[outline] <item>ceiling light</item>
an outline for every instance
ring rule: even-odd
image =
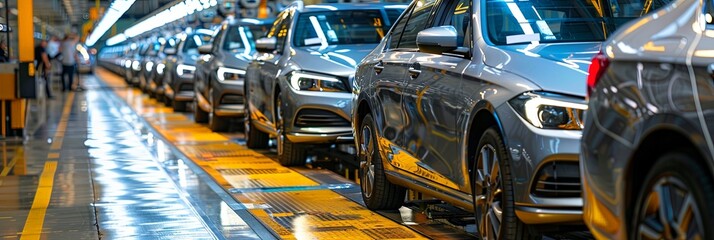
[[[93,46],[116,22],[133,4],[136,0],[114,0],[109,8],[104,15],[95,28],[86,40],[85,44],[88,46]]]

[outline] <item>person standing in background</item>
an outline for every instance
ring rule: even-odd
[[[7,47],[6,43],[3,41],[1,42],[0,43],[0,62],[9,62],[9,57],[7,54],[7,50],[6,52]]]
[[[71,91],[74,79],[74,74],[76,70],[76,64],[79,58],[76,48],[77,42],[75,35],[71,33],[64,37],[66,38],[61,42],[62,62],[62,91]],[[64,81],[67,76],[68,80]]]
[[[45,89],[47,98],[52,98],[51,92],[50,90],[51,86],[51,82],[49,78],[49,74],[48,74],[51,70],[51,66],[50,59],[46,51],[47,44],[47,40],[41,40],[41,42],[36,46],[34,50],[35,54],[35,63],[37,71],[40,71],[42,77],[45,81]]]
[[[46,50],[46,51],[48,55],[51,60],[56,58],[59,56],[60,52],[61,41],[60,40],[57,36],[52,36],[52,37],[48,43]]]

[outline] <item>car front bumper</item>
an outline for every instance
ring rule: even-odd
[[[286,101],[290,102],[284,110],[288,118],[285,120],[290,121],[286,130],[286,136],[291,142],[300,143],[343,143],[353,142],[353,131],[350,123],[352,107],[352,93],[330,92],[299,91],[289,87],[284,87],[283,90],[286,94]],[[334,119],[338,124],[333,123],[325,125],[313,124],[321,119]],[[315,119],[307,119],[314,116]],[[312,110],[312,114],[308,113]]]
[[[581,131],[569,130],[539,129],[535,127],[519,116],[509,104],[505,103],[496,109],[502,128],[504,140],[509,156],[515,196],[516,214],[526,224],[577,223],[582,223],[582,209],[583,203],[580,191],[581,187],[579,168],[579,159]]]

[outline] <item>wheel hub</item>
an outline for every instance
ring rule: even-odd
[[[360,150],[362,153],[362,160],[360,163],[360,167],[362,171],[361,182],[362,191],[366,198],[371,197],[374,187],[375,169],[374,161],[373,163],[374,146],[372,142],[371,129],[369,126],[364,126],[362,129],[362,138],[360,144]]]
[[[497,239],[500,229],[502,218],[502,189],[500,168],[498,156],[494,146],[487,144],[480,149],[477,161],[476,181],[475,192],[477,194],[475,197],[477,213],[479,232],[483,239]]]
[[[640,206],[638,219],[636,228],[637,238],[644,239],[703,239],[704,235],[703,222],[692,192],[680,179],[674,176],[663,176],[651,187],[645,198]]]

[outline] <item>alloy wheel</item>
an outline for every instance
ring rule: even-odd
[[[362,153],[363,159],[360,163],[360,167],[362,171],[361,182],[362,180],[361,186],[363,194],[368,198],[371,197],[373,192],[375,179],[375,164],[373,160],[374,152],[374,147],[371,126],[365,125],[362,129],[360,145],[360,150]]]
[[[284,145],[283,147],[284,141],[285,141],[283,132],[284,130],[283,116],[282,105],[282,94],[279,93],[276,100],[276,117],[275,115],[276,123],[277,136],[276,138],[278,155],[282,155],[284,150]]]
[[[693,193],[681,180],[673,176],[661,176],[649,190],[646,196],[638,206],[640,206],[636,230],[638,239],[704,239],[704,228],[701,213],[698,209]]]
[[[501,172],[497,152],[494,146],[487,144],[480,149],[477,161],[477,166],[475,186],[475,190],[477,206],[478,229],[483,239],[497,239],[500,232],[503,213],[502,202],[503,204],[503,189]]]

